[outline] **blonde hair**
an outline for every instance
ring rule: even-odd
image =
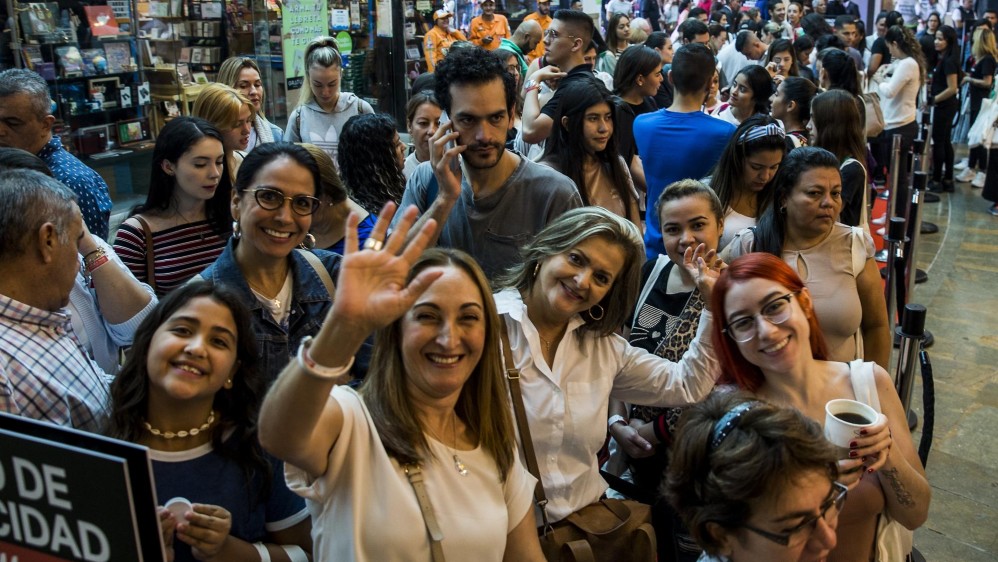
[[[216,83],[227,85],[238,90],[239,77],[243,69],[249,68],[255,70],[260,77],[262,82],[262,74],[258,65],[253,59],[245,57],[230,57],[223,62],[220,67],[216,79]],[[261,108],[264,108],[265,98],[265,88],[260,88],[260,98]]]
[[[978,28],[975,32],[972,48],[972,53],[975,59],[979,61],[985,56],[989,55],[998,60],[998,46],[996,43],[995,35],[992,30],[985,28]]]
[[[256,113],[255,108],[248,98],[233,88],[227,85],[215,83],[205,87],[198,96],[192,110],[192,115],[203,118],[210,122],[223,132],[231,130],[233,126],[239,119],[239,114],[243,107],[248,107],[250,111],[250,121],[254,120]]]
[[[310,69],[314,64],[325,68],[334,67],[342,67],[342,59],[334,38],[327,36],[319,36],[310,41],[306,47],[304,55],[305,78],[302,85],[297,107],[301,107],[312,101],[314,97],[309,76]]]

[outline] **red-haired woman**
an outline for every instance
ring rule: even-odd
[[[850,488],[849,499],[838,520],[838,534],[850,540],[840,541],[827,560],[833,561],[881,559],[904,560],[878,551],[889,546],[878,526],[895,525],[892,530],[915,529],[926,521],[931,492],[909,432],[905,413],[887,371],[875,364],[858,360],[851,363],[825,361],[827,352],[810,293],[796,273],[782,259],[767,253],[749,253],[733,261],[716,282],[711,301],[715,309],[714,343],[723,371],[736,385],[770,402],[795,408],[822,424],[825,419],[824,406],[829,400],[843,398],[864,402],[883,414],[876,424],[858,434],[844,459],[839,462],[840,481]]]

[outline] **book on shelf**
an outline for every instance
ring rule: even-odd
[[[121,33],[113,9],[109,6],[84,6],[84,10],[91,30],[92,35],[97,36],[119,35]]]
[[[68,77],[81,76],[83,72],[83,64],[82,55],[78,47],[74,45],[56,47],[56,54],[61,72],[63,77]]]
[[[83,76],[94,76],[107,73],[108,65],[104,50],[99,47],[94,49],[81,49],[83,72]]]
[[[210,83],[207,76],[205,72],[195,72],[192,74],[192,78],[195,84],[202,85],[206,85]]]
[[[28,3],[19,9],[21,16],[21,25],[23,30],[27,33],[34,35],[46,35],[56,32],[57,28],[56,22],[60,12],[57,2],[48,2],[46,3]]]
[[[130,42],[126,41],[120,42],[110,42],[104,43],[104,49],[106,54],[108,71],[110,73],[119,73],[129,71],[132,67],[132,55]]]
[[[180,55],[177,62],[184,63],[188,63],[192,62],[192,47],[182,47],[180,51]]]
[[[36,64],[43,62],[43,59],[40,46],[36,45],[22,45],[22,50],[24,62],[27,67],[32,70],[36,70]]]

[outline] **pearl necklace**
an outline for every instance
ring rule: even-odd
[[[146,421],[143,422],[143,425],[148,432],[153,435],[164,439],[185,438],[195,436],[209,429],[215,420],[215,412],[211,410],[207,419],[201,426],[187,430],[182,430],[178,432],[164,431],[154,428]]]

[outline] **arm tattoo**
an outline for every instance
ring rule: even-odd
[[[880,471],[882,475],[886,476],[898,502],[903,507],[910,508],[915,506],[915,502],[913,497],[905,488],[898,476],[898,468],[887,469]]]

